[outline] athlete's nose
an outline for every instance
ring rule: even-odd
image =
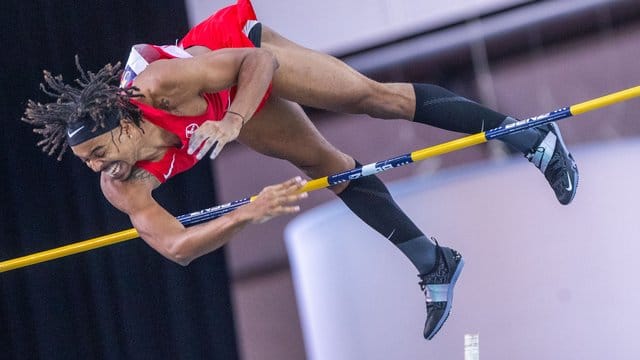
[[[102,169],[103,165],[103,161],[99,160],[88,160],[86,163],[89,168],[93,171],[96,172],[100,172]]]

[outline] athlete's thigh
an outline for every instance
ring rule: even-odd
[[[297,104],[275,96],[271,96],[263,108],[243,127],[238,140],[256,151],[269,156],[286,160],[303,170],[311,177],[323,176],[349,169],[354,166],[353,160],[347,155],[338,150],[324,138],[311,122],[301,107]]]
[[[276,56],[280,66],[274,77],[273,85],[274,92],[280,96],[300,104],[340,112],[359,112],[358,106],[363,100],[372,95],[382,85],[366,77],[336,58],[298,45],[286,39],[268,27],[264,26],[261,47],[270,51]]]

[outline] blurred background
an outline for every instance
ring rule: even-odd
[[[305,212],[284,232],[292,217],[277,218],[265,224],[248,227],[223,249],[182,268],[168,262],[137,240],[0,275],[0,316],[5,330],[0,342],[7,358],[239,358],[243,359],[462,358],[462,334],[479,331],[492,359],[566,358],[567,350],[583,359],[595,359],[615,348],[615,358],[635,358],[622,344],[633,345],[633,340],[616,334],[632,333],[637,289],[629,286],[635,248],[630,247],[638,233],[635,181],[640,175],[633,167],[638,148],[640,102],[633,100],[559,123],[582,171],[582,186],[573,205],[560,207],[536,170],[498,142],[481,145],[382,174],[401,204],[428,233],[463,251],[469,262],[451,319],[432,344],[420,340],[424,304],[409,267],[391,247],[362,227],[328,191],[318,191],[302,204]],[[253,0],[259,19],[294,42],[335,55],[377,81],[433,82],[514,117],[527,118],[639,84],[635,60],[640,58],[640,3],[635,0],[588,0],[532,1],[502,0],[397,1],[385,0],[351,1]],[[61,163],[41,155],[27,125],[18,121],[27,99],[36,98],[43,68],[70,79],[75,75],[73,55],[78,53],[84,68],[96,70],[106,62],[124,61],[131,45],[138,43],[172,44],[196,23],[230,1],[165,1],[146,4],[111,1],[96,4],[68,1],[59,3],[10,1],[2,4],[2,111],[3,117],[0,261],[131,227],[126,218],[106,204],[99,191],[96,177],[70,156]],[[175,215],[244,197],[299,173],[290,164],[256,154],[240,144],[229,144],[218,159],[174,180],[158,197]],[[400,121],[390,121],[305,109],[327,140],[365,164],[457,138],[458,134]],[[324,302],[308,300],[328,295],[346,299],[343,311],[354,314],[363,300],[394,291],[400,294],[368,310],[390,328],[381,334],[366,333],[367,318],[345,324]],[[321,349],[332,324],[349,330],[341,337],[353,347],[335,346],[333,354]],[[378,256],[382,248],[379,269],[357,269],[361,256]],[[562,274],[559,286],[544,288],[555,280],[539,278],[555,269]],[[618,171],[629,185],[609,185]],[[388,344],[399,337],[406,340],[403,351]],[[325,252],[342,250],[341,256],[324,258]],[[327,268],[347,270],[342,279]],[[330,325],[316,329],[318,315]],[[544,225],[561,231],[536,232]],[[515,224],[497,232],[495,224]],[[538,286],[543,293],[532,293],[529,286]],[[494,294],[503,292],[502,300],[496,304]],[[397,285],[389,273],[403,277]],[[499,281],[510,289],[489,286]],[[509,310],[492,316],[494,308]],[[556,266],[569,256],[573,261]]]

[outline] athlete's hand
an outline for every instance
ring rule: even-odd
[[[282,183],[266,187],[262,190],[252,202],[243,207],[244,211],[249,211],[249,215],[253,223],[263,223],[277,216],[299,212],[300,208],[296,203],[309,195],[305,192],[299,192],[307,182],[299,177],[297,177]]]
[[[213,149],[209,158],[213,159],[219,155],[225,145],[230,142],[235,140],[239,134],[243,124],[242,118],[228,112],[221,121],[206,121],[197,129],[189,140],[189,145],[187,153],[191,155],[197,151],[197,160],[201,160],[212,147]]]

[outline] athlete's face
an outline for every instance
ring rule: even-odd
[[[133,124],[129,122],[123,122],[120,126],[109,132],[103,134],[71,147],[74,154],[90,168],[96,172],[102,172],[111,177],[117,180],[125,180],[129,177],[136,162],[136,151],[134,135]]]

